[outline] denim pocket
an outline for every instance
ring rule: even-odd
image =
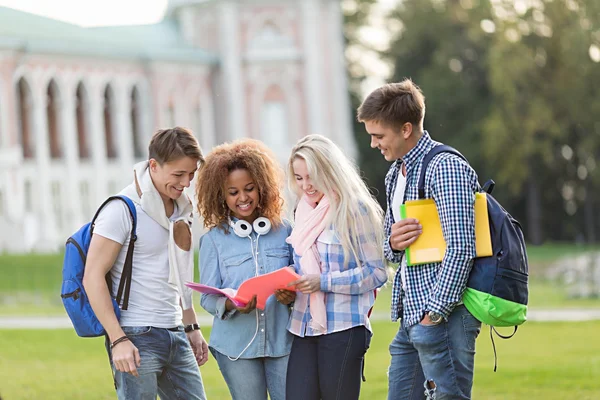
[[[237,288],[245,280],[251,277],[255,276],[256,270],[255,272],[256,267],[253,261],[252,253],[248,252],[242,252],[242,254],[238,254],[234,256],[225,259],[222,261],[227,278],[232,282],[229,282],[228,287],[232,287]]]
[[[270,272],[275,271],[281,268],[288,266],[290,262],[289,260],[290,258],[289,249],[285,248],[275,248],[271,249],[267,249],[264,251],[268,265],[266,266],[268,270],[265,272]]]
[[[409,336],[415,347],[416,348],[426,350],[438,349],[447,347],[447,339],[448,335],[447,322],[443,322],[435,325],[423,325],[420,323],[415,324],[409,328]]]
[[[462,320],[464,332],[465,342],[466,347],[470,350],[475,350],[475,346],[476,340],[480,332],[481,328],[481,322],[474,317],[471,313],[467,311],[467,312],[462,315]]]

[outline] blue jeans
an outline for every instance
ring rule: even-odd
[[[475,347],[476,340],[481,328],[481,323],[461,304],[456,307],[450,315],[449,320],[438,325],[428,326],[417,324],[410,327],[401,326],[390,346],[391,364],[388,372],[389,384],[388,400],[415,400],[432,399],[439,400],[470,399],[473,382]],[[429,388],[428,381],[434,382],[435,388]]]
[[[211,352],[216,360],[223,376],[227,384],[233,400],[267,400],[267,390],[271,400],[285,400],[286,374],[289,356],[279,357],[269,357],[249,359],[239,359],[235,361],[230,360],[227,356],[211,348]]]
[[[370,344],[371,332],[363,326],[358,326],[350,329],[320,336],[294,337],[287,374],[287,400],[359,400],[364,356]]]
[[[195,357],[182,326],[172,329],[167,329],[144,326],[142,327],[122,327],[124,332],[138,349],[140,356],[140,365],[137,369],[140,377],[135,377],[131,374],[118,371],[113,367],[117,389],[118,400],[156,400],[157,393],[162,400],[206,400],[203,384]]]

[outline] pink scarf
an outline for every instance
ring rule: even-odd
[[[300,262],[300,266],[304,275],[313,274],[321,274],[320,257],[317,248],[316,241],[325,228],[327,215],[329,211],[330,204],[328,198],[324,196],[317,205],[310,202],[304,195],[298,204],[295,215],[295,226],[290,236],[286,241],[293,246],[296,253],[301,257]],[[327,332],[327,321],[325,299],[324,292],[318,291],[310,294],[310,312],[311,316],[310,327],[317,332],[323,334]]]

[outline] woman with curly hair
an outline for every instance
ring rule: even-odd
[[[382,209],[372,196],[352,163],[332,141],[320,135],[309,135],[300,140],[293,149],[288,165],[289,186],[297,195],[294,230],[288,240],[293,245],[296,271],[303,277],[294,283],[298,292],[288,327],[294,337],[287,374],[287,400],[328,400],[333,399],[358,400],[361,382],[361,372],[366,352],[372,336],[368,313],[374,303],[374,291],[388,281],[383,256]]]
[[[274,271],[292,264],[291,250],[286,240],[292,230],[290,224],[281,217],[283,202],[281,191],[283,173],[276,163],[274,155],[265,145],[255,140],[245,139],[217,146],[206,158],[204,167],[198,177],[196,191],[199,211],[203,218],[205,227],[210,230],[200,238],[199,266],[201,283],[218,288],[238,288],[242,282],[252,277]],[[267,400],[267,392],[272,400],[285,400],[286,372],[292,337],[286,330],[289,313],[288,305],[295,299],[295,292],[283,290],[268,299],[265,310],[256,309],[256,298],[241,308],[224,296],[203,294],[201,298],[201,306],[215,317],[210,338],[209,347],[218,364],[234,400]]]

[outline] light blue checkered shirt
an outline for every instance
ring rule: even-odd
[[[400,268],[396,272],[392,292],[391,317],[394,322],[402,317],[405,326],[411,326],[421,321],[426,311],[441,313],[446,319],[453,309],[461,300],[475,256],[474,195],[478,188],[478,180],[475,171],[460,157],[447,153],[441,153],[431,161],[425,176],[425,198],[433,198],[437,207],[447,247],[443,262],[406,267],[406,278],[405,287],[402,286]],[[397,252],[391,249],[389,239],[394,221],[391,207],[398,177],[404,162],[406,166],[406,185],[404,201],[418,199],[418,181],[423,159],[430,149],[441,144],[432,140],[426,130],[416,146],[403,157],[392,164],[385,178],[387,201],[387,209],[384,225],[385,232],[384,251],[386,258],[391,262],[400,264],[404,255],[403,251]]]
[[[341,243],[333,228],[324,230],[317,240],[317,247],[321,263],[321,289],[325,294],[325,300],[327,319],[327,334],[342,331],[358,326],[364,326],[371,331],[368,313],[374,303],[374,290],[382,286],[387,280],[384,258],[381,252],[381,248],[375,245],[375,235],[380,234],[381,226],[375,227],[367,223],[365,227],[365,232],[361,232],[359,236],[358,256],[361,263],[360,267],[352,255],[347,265],[343,265],[345,260]],[[291,317],[287,329],[293,334],[299,337],[320,335],[310,327],[310,295],[297,292]],[[299,256],[294,252],[295,269],[301,275]]]

